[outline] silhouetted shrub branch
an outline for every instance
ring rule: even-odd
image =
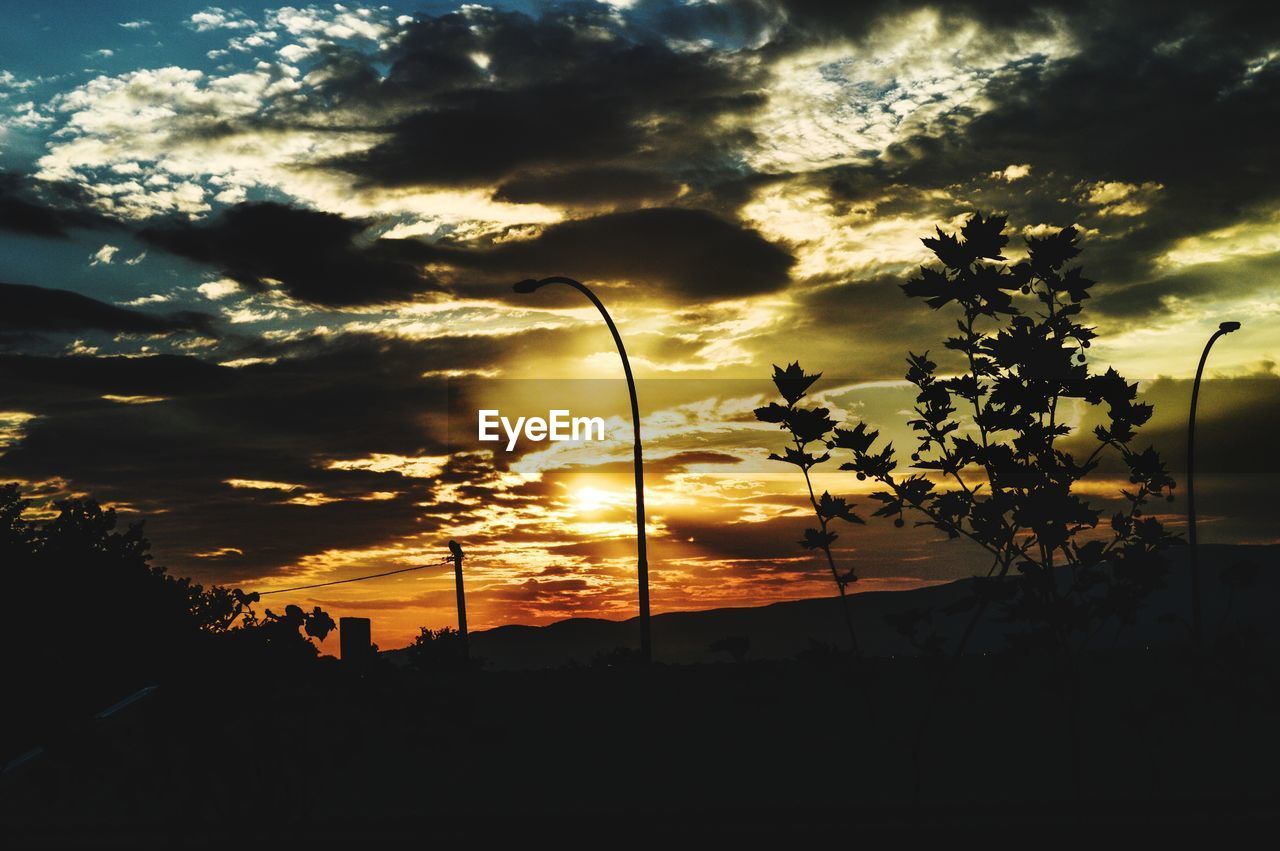
[[[843,617],[849,634],[850,645],[855,657],[860,656],[860,650],[846,594],[847,585],[858,580],[853,570],[842,573],[837,569],[831,546],[839,536],[832,528],[835,519],[860,525],[865,521],[852,511],[853,506],[826,491],[819,497],[815,496],[810,471],[830,459],[829,451],[818,455],[808,451],[812,444],[823,444],[836,426],[829,409],[821,407],[805,407],[798,404],[822,374],[806,375],[798,363],[792,363],[784,369],[775,365],[772,379],[785,404],[771,403],[754,411],[757,420],[777,425],[788,433],[793,445],[784,449],[784,455],[770,454],[769,459],[794,465],[801,471],[806,485],[808,497],[819,528],[807,528],[799,545],[805,548],[822,552],[840,596]]]

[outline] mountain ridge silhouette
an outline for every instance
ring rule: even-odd
[[[710,650],[711,642],[737,635],[751,641],[747,659],[785,659],[825,645],[839,649],[845,632],[837,596],[776,602],[757,607],[729,607],[655,614],[653,620],[655,661],[677,664],[696,664],[730,660],[727,654]],[[620,647],[638,648],[638,626],[636,617],[618,621],[584,617],[566,619],[542,626],[506,625],[471,633],[471,650],[493,670],[522,670],[588,663]],[[1254,587],[1236,595],[1230,619],[1245,622],[1266,640],[1280,643],[1280,626],[1266,617],[1265,597],[1280,592],[1280,544],[1258,545],[1204,544],[1201,554],[1207,573],[1205,608],[1207,622],[1215,629],[1227,603],[1228,590],[1219,579],[1220,570],[1244,560],[1260,566]],[[916,589],[860,592],[851,597],[864,650],[870,656],[918,655],[918,650],[885,619],[910,610],[959,606],[970,594],[971,578]],[[1133,626],[1122,630],[1117,646],[1134,647],[1154,642],[1170,643],[1179,639],[1182,625],[1163,616],[1189,617],[1189,581],[1185,546],[1169,552],[1169,574],[1165,587],[1152,594]],[[1013,627],[999,622],[994,612],[985,617],[969,644],[968,654],[990,653],[1006,646],[1005,636]],[[935,625],[949,653],[967,618],[968,611],[935,615]],[[382,651],[382,657],[396,664],[408,664],[404,648]],[[1111,641],[1109,630],[1100,647]]]

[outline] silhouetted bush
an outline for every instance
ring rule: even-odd
[[[30,503],[14,484],[0,486],[0,566],[6,585],[0,628],[0,656],[3,660],[6,690],[15,696],[5,703],[7,733],[20,736],[23,725],[41,725],[96,709],[138,687],[231,664],[241,671],[254,662],[312,660],[318,651],[298,630],[322,639],[333,623],[320,609],[308,614],[291,605],[282,617],[269,613],[260,621],[251,608],[258,595],[217,586],[207,589],[151,563],[150,546],[140,521],[118,531],[115,512],[87,498],[56,502],[56,516],[29,518]]]
[[[465,643],[459,631],[450,627],[443,627],[437,630],[421,626],[419,634],[407,648],[408,659],[413,667],[424,672],[451,672],[462,671],[480,666],[469,660]]]

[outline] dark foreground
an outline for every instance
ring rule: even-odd
[[[911,742],[939,671],[936,661],[885,659],[858,666],[841,657],[643,668],[582,667],[536,672],[425,674],[384,664],[361,672],[329,659],[286,675],[170,684],[114,714],[65,729],[40,755],[5,773],[0,788],[3,832],[29,845],[87,838],[95,843],[224,843],[267,836],[296,841],[461,838],[501,831],[552,830],[603,842],[674,829],[720,837],[801,836],[830,831],[935,827],[1276,821],[1280,808],[1280,690],[1272,658],[1243,648],[1198,660],[1173,648],[1098,654],[1083,660],[1080,755],[1083,800],[1075,801],[1065,709],[1039,658],[994,656],[965,659],[942,699],[921,749],[918,795]]]

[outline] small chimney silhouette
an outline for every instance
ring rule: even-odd
[[[353,617],[343,617],[339,619],[340,637],[340,658],[345,663],[366,663],[372,658],[371,633],[371,622],[369,618]]]

